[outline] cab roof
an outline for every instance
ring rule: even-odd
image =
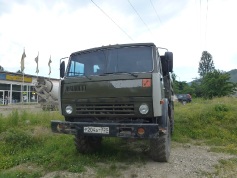
[[[78,54],[90,52],[99,50],[104,49],[120,48],[123,47],[132,47],[147,46],[154,46],[155,48],[155,44],[153,43],[132,43],[128,44],[120,44],[110,45],[104,46],[93,48],[88,49],[75,52],[71,54],[71,56],[78,55]]]

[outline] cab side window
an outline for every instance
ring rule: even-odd
[[[80,76],[84,75],[84,64],[80,63],[76,61],[72,61],[69,69],[68,76]]]

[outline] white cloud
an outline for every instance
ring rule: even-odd
[[[207,50],[213,55],[213,59],[216,67],[223,70],[230,70],[237,67],[236,59],[237,51],[235,47],[237,37],[236,33],[237,29],[236,25],[232,19],[236,16],[236,2],[233,0],[221,1],[223,0],[209,1],[206,27],[206,4],[202,2],[201,9],[198,1],[187,1],[152,1],[159,15],[161,22],[159,20],[149,1],[140,1],[130,0],[148,26],[148,28],[145,26],[126,0],[121,1],[113,0],[108,1],[94,0],[107,15],[114,20],[115,24],[95,6],[92,2],[66,1],[48,2],[50,1],[35,1],[27,0],[20,4],[17,0],[8,2],[5,10],[1,7],[3,13],[0,14],[0,65],[9,71],[15,72],[20,69],[20,60],[24,47],[26,51],[26,66],[25,73],[31,74],[35,74],[36,64],[34,60],[39,50],[39,75],[47,76],[48,72],[48,65],[49,56],[52,55],[52,71],[51,76],[58,78],[59,74],[59,58],[69,56],[71,52],[99,46],[120,43],[145,42],[153,42],[158,46],[165,47],[174,52],[174,71],[179,76],[182,81],[190,81],[197,76],[198,64],[203,50]],[[121,30],[116,24],[123,28]],[[129,35],[134,41],[130,40]]]

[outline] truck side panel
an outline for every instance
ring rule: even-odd
[[[154,117],[161,116],[162,116],[162,107],[160,103],[161,99],[162,101],[162,97],[161,93],[163,93],[158,91],[163,90],[163,87],[161,83],[161,74],[159,73],[152,73],[152,91],[153,101],[153,105]]]
[[[59,82],[58,95],[59,107],[59,111],[62,115],[63,114],[62,109],[61,96],[61,84],[62,80],[60,80]]]

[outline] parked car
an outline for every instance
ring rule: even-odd
[[[176,94],[176,96],[179,102],[184,103],[182,104],[190,103],[192,100],[192,98],[190,94]]]

